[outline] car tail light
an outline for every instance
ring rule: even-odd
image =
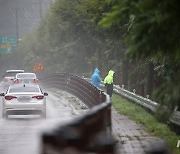
[[[38,83],[38,80],[36,79],[34,79],[34,83]]]
[[[16,96],[5,96],[6,101],[7,100],[11,100],[17,98]]]
[[[17,79],[13,81],[15,82],[13,83],[19,83],[19,80]]]
[[[40,100],[44,98],[44,96],[34,96],[31,98],[35,98],[39,100]]]

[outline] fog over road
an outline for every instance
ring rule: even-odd
[[[31,31],[36,27],[37,27],[40,21],[46,14],[49,9],[50,5],[53,1],[54,0],[0,0],[0,36],[16,36],[20,38]]]
[[[44,89],[42,90],[48,92],[49,96],[47,96],[47,117],[46,119],[42,119],[36,116],[10,116],[9,119],[2,119],[2,114],[0,114],[0,154],[35,154],[39,154],[41,149],[41,135],[43,131],[57,127],[57,125],[60,125],[74,118],[79,114],[80,114],[86,110],[86,106],[83,105],[81,101],[80,101],[75,97],[68,93],[53,89],[51,89],[47,91]],[[2,113],[1,108],[2,110],[2,102],[0,99],[0,113]]]

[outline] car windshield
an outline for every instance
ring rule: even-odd
[[[18,73],[20,72],[6,72],[5,75],[5,76],[9,77],[7,76],[14,76]]]
[[[32,93],[36,93],[40,92],[39,88],[37,87],[26,87],[22,86],[24,87],[11,87],[9,91],[9,93],[20,93],[24,92],[27,93],[25,92]]]
[[[19,74],[18,73],[17,78],[29,79],[33,79],[36,78],[35,74]]]

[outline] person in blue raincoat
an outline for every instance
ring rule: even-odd
[[[99,74],[100,74],[100,71],[96,68],[94,71],[93,75],[91,77],[91,83],[95,86],[100,89],[100,86],[101,78]]]

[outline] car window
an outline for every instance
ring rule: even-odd
[[[17,78],[30,79],[32,79],[36,78],[35,74],[17,74]]]
[[[35,87],[25,87],[21,86],[23,87],[12,87],[9,89],[9,93],[17,93],[26,92],[30,92],[35,93],[40,92],[39,88]]]
[[[5,76],[14,76],[19,72],[7,72],[6,71]]]

